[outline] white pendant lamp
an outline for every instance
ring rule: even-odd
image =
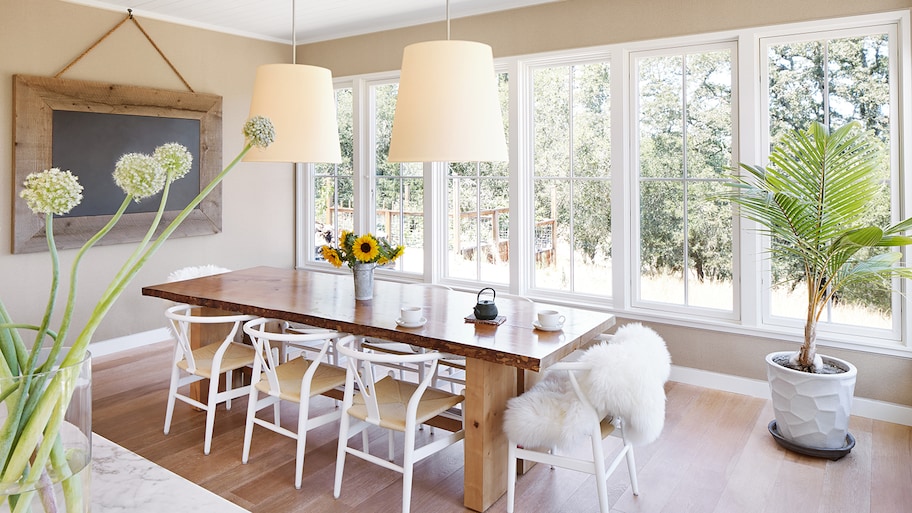
[[[334,92],[331,72],[327,68],[295,64],[296,43],[294,21],[294,0],[292,0],[292,64],[268,64],[257,68],[249,116],[261,115],[268,117],[274,126],[276,135],[274,142],[266,148],[252,148],[245,157],[244,161],[280,162],[341,163],[341,155]]]
[[[422,42],[407,46],[404,50],[396,108],[394,116],[388,160],[392,162],[424,162],[507,161],[508,156],[491,46],[471,41],[453,41],[449,39],[449,2],[447,2],[447,40]]]

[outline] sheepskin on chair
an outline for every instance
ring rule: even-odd
[[[586,350],[578,360],[593,366],[589,371],[575,371],[581,389],[597,412],[599,419],[586,418],[588,410],[581,405],[571,385],[566,371],[546,372],[542,380],[527,392],[510,400],[504,416],[504,429],[511,441],[528,448],[570,447],[589,433],[588,428],[593,422],[609,416],[620,416],[625,422],[625,437],[634,445],[648,444],[658,438],[664,425],[665,409],[664,385],[670,373],[670,356],[663,340],[655,331],[638,323],[621,326],[610,341],[601,343]]]
[[[227,273],[232,270],[209,264],[206,265],[185,267],[174,271],[169,274],[167,281],[172,282],[180,281],[217,274]]]

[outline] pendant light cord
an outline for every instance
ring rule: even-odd
[[[292,64],[296,64],[296,33],[295,22],[296,18],[295,9],[295,4],[296,4],[295,0],[292,0],[292,60]]]
[[[446,19],[447,37],[448,42],[450,39],[450,17],[449,0],[446,0]]]

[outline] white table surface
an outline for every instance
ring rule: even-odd
[[[120,512],[145,513],[179,512],[184,513],[202,512],[239,513],[248,511],[210,491],[122,447],[93,432],[92,478],[91,491],[93,513],[116,513]]]

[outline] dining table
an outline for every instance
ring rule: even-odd
[[[465,399],[463,408],[464,442],[464,506],[475,511],[483,512],[506,492],[507,468],[507,440],[502,428],[502,417],[509,399],[522,392],[516,376],[526,371],[540,371],[589,343],[614,324],[615,317],[607,312],[563,305],[547,305],[514,297],[494,297],[500,324],[475,321],[473,311],[478,299],[476,293],[376,279],[372,300],[355,300],[352,275],[316,271],[260,266],[211,276],[142,287],[143,295],[225,311],[261,316],[330,329],[363,337],[370,337],[409,344],[466,358]],[[542,330],[535,327],[537,311],[545,308],[557,310],[566,318],[559,329]],[[402,306],[420,306],[425,323],[416,327],[403,327],[397,321]]]

